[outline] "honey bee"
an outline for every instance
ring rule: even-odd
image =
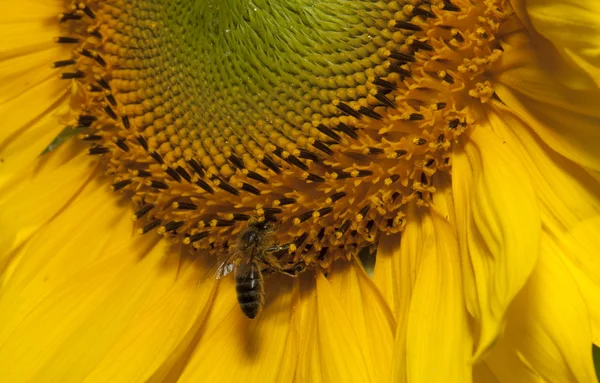
[[[233,270],[235,279],[237,298],[241,310],[248,318],[253,319],[261,312],[264,304],[264,285],[263,270],[279,272],[294,277],[304,270],[305,264],[303,260],[282,267],[273,253],[283,252],[288,249],[290,245],[276,246],[270,240],[275,231],[275,225],[264,221],[251,220],[245,229],[238,234],[236,242],[232,248],[227,260],[220,265],[217,271],[217,279],[229,274]]]

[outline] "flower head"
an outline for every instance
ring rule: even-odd
[[[8,381],[120,380],[125,381],[227,381],[255,376],[268,381],[478,381],[540,378],[550,381],[591,381],[594,377],[589,344],[598,341],[598,231],[600,204],[600,117],[595,106],[600,84],[595,42],[576,38],[574,28],[587,37],[598,31],[593,6],[496,0],[478,1],[224,1],[34,1],[25,0],[2,17],[2,36],[17,36],[0,53],[3,82],[0,109],[7,129],[0,139],[0,222],[5,231],[0,259],[0,312],[10,313],[0,321],[0,359]],[[241,283],[251,271],[257,284],[265,277],[264,311],[253,322],[243,317],[235,299],[243,305],[264,293]],[[367,277],[357,253],[378,249],[373,277]],[[221,275],[229,265],[240,273],[235,279]],[[563,331],[579,324],[568,337]]]

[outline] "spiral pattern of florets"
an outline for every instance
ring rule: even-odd
[[[277,221],[276,243],[290,245],[286,258],[327,267],[333,259],[347,256],[375,242],[380,235],[399,232],[404,228],[406,206],[410,203],[428,207],[438,176],[451,169],[451,148],[463,132],[474,127],[477,101],[485,103],[495,94],[485,74],[502,53],[494,39],[510,7],[504,0],[406,1],[272,1],[258,7],[241,0],[220,1],[76,1],[60,18],[66,32],[56,42],[73,46],[72,57],[56,62],[65,79],[73,80],[80,103],[77,117],[72,122],[90,143],[89,154],[105,157],[106,173],[114,177],[113,190],[132,195],[141,234],[154,231],[212,253],[224,253],[249,219]]]

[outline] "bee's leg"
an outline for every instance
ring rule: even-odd
[[[278,245],[270,247],[265,250],[265,253],[270,254],[274,256],[278,259],[285,255],[289,249],[290,247],[289,243],[284,245]]]
[[[270,259],[266,257],[261,261],[270,267],[269,268],[283,274],[290,276],[295,277],[306,268],[306,263],[301,259],[296,262],[282,266],[277,262]]]
[[[279,272],[295,277],[300,273],[305,270],[306,266],[307,266],[303,259],[301,259],[291,264],[289,264],[283,267],[279,270]]]
[[[306,263],[301,259],[296,262],[282,266],[278,261],[290,248],[290,244],[279,245],[273,246],[265,250],[265,256],[260,260],[264,263],[271,269],[280,273],[295,277],[306,268]]]
[[[284,244],[286,245],[281,245],[273,246],[269,248],[266,249],[265,252],[270,253],[276,253],[285,251],[289,249],[290,245],[291,244]]]

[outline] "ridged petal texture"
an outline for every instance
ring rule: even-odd
[[[345,211],[293,212],[304,220],[297,225],[312,239],[331,234],[337,257],[294,278],[276,273],[266,276],[265,308],[256,320],[245,318],[237,302],[233,275],[215,279],[215,256],[155,235],[138,236],[130,197],[109,190],[115,180],[106,170],[131,171],[101,158],[88,156],[82,142],[73,139],[40,156],[62,130],[80,118],[88,84],[61,79],[50,63],[70,57],[72,49],[51,41],[66,30],[57,17],[60,12],[83,12],[84,2],[68,4],[61,0],[24,0],[7,4],[0,18],[0,365],[0,382],[125,382],[477,382],[596,382],[590,347],[600,341],[600,6],[594,1],[553,0],[511,0],[517,16],[509,16],[509,1],[379,2],[345,2],[338,19],[331,19],[332,4],[304,14],[294,1],[254,3],[271,24],[248,37],[254,50],[240,44],[230,55],[250,55],[240,84],[226,64],[193,78],[207,86],[182,92],[181,82],[169,89],[193,115],[199,109],[183,100],[198,97],[226,109],[265,138],[253,150],[274,155],[270,169],[247,162],[261,176],[278,181],[261,187],[270,192],[295,187],[305,193],[301,202],[311,207],[310,193],[348,197]],[[297,149],[277,129],[303,137],[340,161],[324,183],[312,173],[311,183],[276,175],[275,169],[307,163],[313,173],[316,163],[285,157]],[[225,132],[226,113],[221,109],[202,115],[205,169],[228,179],[237,171],[217,149],[228,145],[206,132]],[[209,4],[209,32],[222,29],[225,46],[206,39],[200,56],[241,40],[240,30],[224,30],[233,21],[222,2],[206,2],[190,8],[187,19]],[[268,83],[279,91],[268,93],[268,107],[302,124],[302,128],[253,121],[265,95],[257,83]],[[405,118],[402,145],[413,144],[414,153],[393,152],[404,161],[391,155],[380,161],[378,146],[393,145],[393,127],[383,125],[382,121]],[[393,197],[402,199],[402,214],[377,222],[390,232],[375,239],[362,230],[367,217],[373,218],[383,206],[395,206]],[[378,248],[372,277],[350,251],[355,235]],[[273,9],[293,10],[293,23],[309,27],[314,20],[338,43],[327,45],[323,36],[308,36],[277,24],[291,15]],[[141,102],[131,123],[145,122],[144,135],[163,126],[151,104]],[[395,74],[369,89],[376,77],[389,74],[389,52],[375,48],[385,38],[403,45],[395,54]],[[356,44],[372,32],[381,34],[365,41],[352,66],[337,62],[349,42]],[[261,193],[235,200],[223,188],[208,207],[262,201]],[[301,119],[321,111],[337,128],[347,122],[349,130],[330,130]],[[125,22],[128,6],[143,3],[118,0],[102,3]],[[388,186],[402,183],[402,196],[372,194],[380,185]],[[345,173],[363,160],[382,174]],[[426,118],[418,128],[389,103]],[[332,224],[345,213],[357,220],[342,233]],[[436,128],[427,145],[405,139]],[[297,60],[276,59],[264,49],[275,46]],[[166,68],[173,78],[194,72],[190,66]],[[147,88],[122,97],[136,102],[157,89]],[[361,139],[342,155],[338,146],[357,133]],[[370,68],[367,76],[346,77],[328,74]],[[353,102],[341,117],[333,99]],[[150,30],[162,24],[148,21],[154,8],[140,15]],[[118,85],[128,88],[131,72],[121,71]],[[265,21],[248,13],[243,24],[256,26]],[[149,143],[182,143],[163,134]],[[437,64],[450,60],[460,64],[444,72]],[[120,54],[118,46],[107,44],[107,58]],[[129,49],[139,42],[130,36],[119,41]],[[230,103],[242,90],[247,95],[242,104]],[[445,171],[426,171],[431,159]],[[310,78],[310,89],[290,87]],[[338,176],[356,179],[331,187]],[[391,183],[389,168],[404,177]],[[187,51],[183,64],[192,62],[196,52]],[[137,30],[124,28],[135,37],[149,37]],[[178,25],[171,15],[166,22],[171,31]],[[325,46],[329,55],[323,58],[315,48]],[[291,149],[285,156],[272,143]],[[166,80],[147,76],[140,83]],[[147,57],[165,51],[147,49]],[[177,15],[181,0],[168,13]],[[316,254],[326,253],[315,240]],[[465,18],[451,15],[469,9]],[[158,173],[168,168],[152,163]],[[462,28],[458,34],[444,23]],[[310,56],[297,54],[309,47]],[[333,220],[324,224],[321,213]],[[97,101],[85,99],[84,108]]]
[[[538,33],[542,38],[535,41],[546,52],[539,52],[547,58],[553,60],[545,63],[560,80],[570,87],[587,89],[600,86],[600,3],[592,1],[556,0],[552,1],[536,0],[510,0],[517,12],[534,33]],[[554,49],[549,49],[544,43],[544,39],[551,43]]]
[[[22,173],[62,129],[57,116],[68,112],[68,97],[70,92],[56,74],[56,70],[51,67],[51,63],[58,57],[68,55],[69,49],[53,42],[52,38],[60,34],[60,28],[57,22],[57,14],[64,6],[64,2],[59,0],[19,1],[17,13],[16,4],[7,5],[8,9],[0,15],[0,35],[2,39],[0,46],[0,118],[4,127],[0,130],[0,150],[1,156],[0,188],[10,175]],[[23,105],[27,105],[27,113],[23,112]]]
[[[454,152],[453,192],[455,197],[457,229],[462,252],[467,308],[480,327],[476,355],[480,354],[494,342],[502,325],[504,314],[509,304],[528,278],[538,257],[541,225],[534,190],[524,172],[519,171],[519,161],[508,146],[504,145],[491,131],[479,129],[472,134],[463,151]]]

